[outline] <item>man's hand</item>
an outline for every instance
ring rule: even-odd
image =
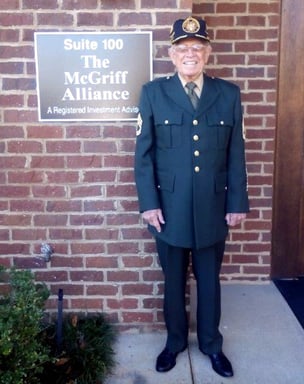
[[[142,214],[143,220],[152,226],[153,226],[156,228],[157,232],[161,232],[161,224],[165,224],[165,223],[161,209],[155,209],[151,210],[148,210],[143,212]]]
[[[246,213],[228,213],[225,218],[228,225],[231,226],[235,226],[241,223],[246,217]]]

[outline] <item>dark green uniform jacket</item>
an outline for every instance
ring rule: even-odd
[[[157,234],[154,227],[149,227],[151,232],[169,244],[187,248],[200,248],[212,245],[226,238],[228,229],[225,219],[226,213],[243,213],[248,211],[247,179],[246,174],[240,93],[238,86],[221,79],[204,76],[204,85],[198,108],[194,110],[177,74],[171,77],[157,79],[143,86],[140,100],[135,157],[135,178],[141,212],[158,208],[162,209],[165,221],[161,233]]]

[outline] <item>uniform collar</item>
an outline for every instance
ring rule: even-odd
[[[204,79],[204,77],[202,73],[195,81],[192,82],[196,84],[195,92],[196,92],[198,96],[200,96],[203,89]],[[185,88],[186,84],[188,83],[185,79],[181,77],[179,73],[177,74],[184,88]]]
[[[188,112],[193,113],[193,107],[188,96],[185,91],[177,73],[172,77],[168,77],[168,82],[164,82],[164,89],[170,99],[172,100],[183,109],[187,110]],[[210,108],[215,101],[219,95],[219,90],[216,84],[213,79],[204,74],[204,78],[203,83],[204,84],[198,107],[195,114],[199,115],[203,113]]]

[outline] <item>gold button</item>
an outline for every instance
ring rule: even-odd
[[[194,151],[194,156],[198,157],[200,154],[201,153],[197,150]]]
[[[197,174],[200,170],[200,167],[198,166],[197,165],[194,169],[194,170]]]
[[[164,122],[166,125],[169,124],[169,120],[165,120]]]
[[[193,125],[196,125],[194,126],[198,125],[198,120],[193,120]]]
[[[199,136],[198,135],[194,135],[193,138],[194,141],[198,141],[199,140]]]

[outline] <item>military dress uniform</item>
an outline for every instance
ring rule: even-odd
[[[155,237],[158,251],[165,278],[165,290],[164,313],[168,333],[167,346],[172,352],[181,352],[187,345],[188,322],[185,307],[185,294],[186,274],[189,260],[188,255],[192,253],[193,271],[198,284],[197,331],[200,349],[207,354],[220,351],[222,346],[222,337],[218,329],[220,317],[220,300],[219,275],[228,228],[225,218],[226,213],[248,212],[247,178],[246,174],[240,91],[236,85],[221,79],[204,75],[202,92],[196,110],[193,106],[177,74],[172,76],[156,79],[143,86],[140,99],[135,156],[135,176],[140,212],[161,208],[165,221],[159,234],[152,225],[148,228]]]

